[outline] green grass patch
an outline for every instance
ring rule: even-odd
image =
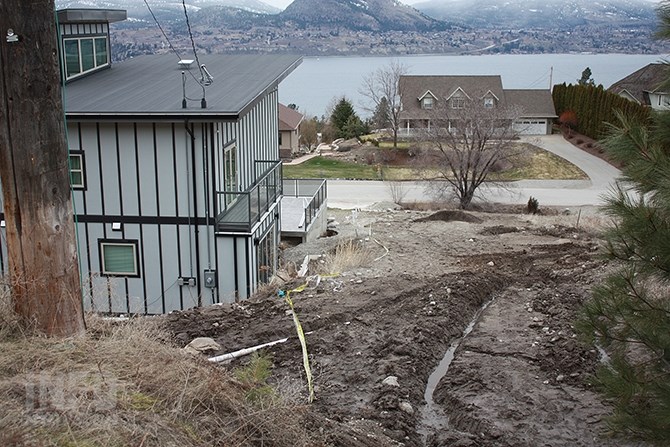
[[[379,180],[380,176],[376,166],[372,165],[367,165],[345,162],[326,157],[316,157],[298,165],[284,165],[283,171],[284,178],[290,179],[303,178],[318,178],[335,179],[339,178],[346,179],[370,179]]]

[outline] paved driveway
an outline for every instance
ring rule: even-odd
[[[548,136],[528,137],[523,139],[564,158],[582,169],[588,176],[590,180],[524,180],[510,183],[505,187],[484,186],[480,188],[478,200],[510,204],[525,204],[531,195],[538,199],[540,206],[563,206],[570,207],[603,204],[602,197],[620,174],[619,170],[600,159],[576,148],[562,138],[561,134]],[[328,180],[328,202],[330,207],[347,209],[354,208],[363,208],[379,202],[392,202],[390,186],[380,181],[360,181]],[[427,201],[431,199],[426,190],[425,182],[406,182],[403,188],[406,193],[404,201]]]

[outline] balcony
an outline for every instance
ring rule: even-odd
[[[282,165],[280,161],[255,161],[256,181],[244,192],[216,191],[217,209],[219,213],[216,220],[217,232],[236,232],[251,233],[252,229],[277,201],[282,195]]]
[[[326,179],[284,179],[283,184],[284,195],[282,199],[282,211],[281,222],[283,238],[296,238],[302,241],[308,240],[310,235],[320,236],[325,230],[326,222],[324,212],[327,196]]]

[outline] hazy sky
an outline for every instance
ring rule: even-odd
[[[289,5],[294,0],[261,0],[265,3],[282,9]],[[402,2],[403,3],[411,5],[426,0],[401,0]]]

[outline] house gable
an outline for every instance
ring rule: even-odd
[[[279,103],[279,131],[297,131],[300,125],[304,119],[304,115],[291,108]]]
[[[660,87],[667,78],[668,72],[668,68],[665,64],[657,63],[652,63],[634,72],[611,85],[607,90],[625,98],[641,104],[653,107],[657,107],[657,102],[650,99],[649,93],[667,93],[658,91]]]
[[[461,87],[457,87],[450,95],[445,98],[448,102],[449,101],[453,98],[466,98],[470,100],[471,98]]]
[[[467,76],[453,75],[406,75],[401,77],[399,82],[401,93],[403,115],[420,116],[424,119],[429,119],[429,111],[422,108],[422,103],[419,99],[423,98],[428,91],[438,101],[445,100],[445,106],[449,99],[458,96],[465,99],[479,96],[489,91],[498,98],[503,98],[502,82],[500,76],[496,75]]]

